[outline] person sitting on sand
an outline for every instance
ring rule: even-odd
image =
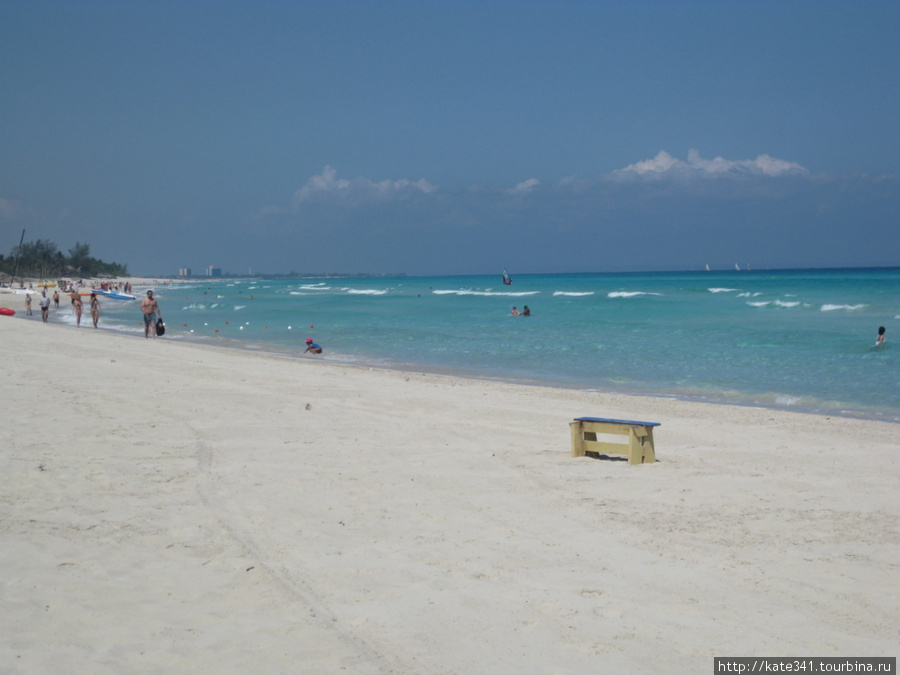
[[[884,344],[885,336],[885,327],[881,326],[878,330],[878,334],[875,345],[876,347]]]
[[[311,337],[306,339],[307,348],[304,353],[321,354],[323,350],[320,346],[315,343]]]

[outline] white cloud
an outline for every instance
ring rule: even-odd
[[[351,183],[344,179],[336,180],[336,171],[333,167],[326,165],[323,170],[322,174],[312,177],[308,180],[307,184],[295,193],[293,199],[293,203],[297,205],[317,193],[331,193],[348,189]]]
[[[23,214],[25,210],[20,202],[0,197],[0,218],[10,221]]]
[[[540,185],[540,180],[532,178],[525,181],[518,183],[515,188],[508,190],[508,193],[516,195],[522,195],[531,192],[536,186]]]
[[[797,163],[782,160],[763,154],[752,160],[727,160],[721,157],[710,159],[703,159],[697,150],[691,149],[688,154],[687,161],[676,159],[663,150],[654,158],[635,163],[613,173],[618,176],[637,175],[650,178],[674,175],[708,177],[750,175],[775,177],[787,175],[808,175],[809,171]]]
[[[424,179],[413,181],[407,179],[375,181],[362,177],[353,180],[337,179],[337,170],[330,166],[326,166],[320,175],[312,176],[304,186],[293,195],[292,204],[296,210],[303,202],[316,196],[332,195],[342,197],[365,197],[388,198],[409,193],[420,192],[426,194],[430,194],[436,191],[437,187]]]

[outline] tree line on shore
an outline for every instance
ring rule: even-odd
[[[85,277],[120,276],[128,276],[127,266],[119,263],[103,261],[90,256],[90,244],[78,242],[68,250],[68,256],[60,251],[54,242],[42,239],[36,241],[23,243],[13,247],[8,256],[0,255],[0,273],[9,276],[9,280],[25,277],[38,278],[59,278],[69,276]]]

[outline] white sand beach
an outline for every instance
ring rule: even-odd
[[[0,316],[3,373],[0,443],[0,673],[708,673],[714,656],[896,656],[900,645],[899,426],[843,418],[602,394],[346,366],[111,333]],[[584,415],[656,421],[656,464],[632,466],[623,461],[571,457],[569,420]]]

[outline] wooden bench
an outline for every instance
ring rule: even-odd
[[[629,464],[653,463],[656,461],[653,439],[653,427],[660,426],[658,423],[587,417],[581,417],[570,423],[572,443],[572,457],[583,457],[589,452],[603,454],[614,454],[627,455]],[[628,443],[616,443],[597,440],[597,433],[624,435],[628,437]]]

